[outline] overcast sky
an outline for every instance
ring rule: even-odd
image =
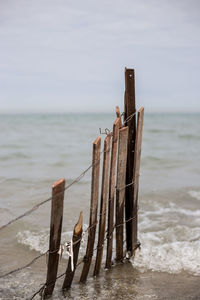
[[[194,0],[104,0],[98,1],[90,0],[0,0],[0,113],[31,112],[112,112],[115,105],[123,106],[124,80],[124,67],[135,68],[136,76],[136,96],[138,106],[143,104],[147,111],[200,111],[200,0]]]

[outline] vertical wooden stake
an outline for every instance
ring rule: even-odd
[[[126,184],[128,185],[133,180],[132,175],[133,177],[134,159],[134,154],[136,134],[136,115],[132,115],[136,112],[135,93],[135,76],[134,69],[125,69],[125,94],[124,113],[125,111],[124,117],[125,121],[128,117],[129,119],[124,125],[129,127],[128,144],[127,169],[126,167]],[[132,218],[133,207],[133,203],[134,185],[130,186],[127,186],[125,193],[126,193],[125,202],[125,209],[126,221]],[[132,252],[133,243],[132,236],[132,230],[133,226],[132,224],[132,220],[131,220],[126,223],[126,231],[127,251]]]
[[[81,242],[82,232],[82,227],[83,219],[82,212],[81,212],[77,223],[74,228],[73,237],[72,242],[73,240],[73,259],[74,269],[72,272],[71,265],[71,256],[69,259],[65,277],[62,288],[64,290],[66,290],[70,288],[73,280],[76,268],[76,266],[78,258],[79,250]]]
[[[126,180],[126,174],[127,152],[128,131],[128,127],[125,127],[119,130],[119,142],[118,153],[117,174],[116,196],[116,261],[122,261],[123,259],[123,233],[124,211],[125,190]]]
[[[115,109],[117,117],[118,119],[119,117],[120,123],[120,128],[124,127],[122,126],[121,115],[120,110],[118,106],[116,106]]]
[[[93,252],[95,239],[96,230],[97,216],[98,205],[99,187],[99,180],[100,162],[100,158],[101,138],[99,137],[94,141],[93,146],[93,160],[92,177],[91,194],[90,215],[90,220],[89,225],[90,229],[88,231],[88,240],[87,245],[86,254],[84,258],[84,263],[82,272],[80,280],[80,282],[85,282],[87,279],[92,259]]]
[[[101,196],[100,217],[99,227],[98,240],[97,253],[94,271],[94,276],[98,275],[100,271],[103,253],[103,249],[105,233],[106,219],[106,213],[108,200],[109,192],[109,176],[110,156],[110,145],[111,135],[109,135],[105,138],[104,145],[104,153],[103,166],[102,177]]]
[[[52,190],[51,214],[50,233],[49,247],[48,266],[46,284],[47,285],[44,291],[44,296],[47,296],[52,295],[54,288],[57,275],[59,256],[58,252],[60,247],[61,233],[62,227],[63,209],[64,195],[65,183],[65,179],[62,179],[54,183]]]
[[[116,168],[117,152],[118,138],[119,132],[120,120],[121,119],[117,118],[114,123],[113,128],[112,147],[111,156],[110,173],[109,188],[109,192],[108,213],[108,217],[107,238],[107,249],[106,262],[105,266],[107,269],[111,267],[112,262],[112,258],[113,238],[114,218],[114,202],[116,178]]]
[[[138,228],[138,197],[139,185],[140,165],[141,154],[142,140],[143,125],[144,117],[144,107],[141,107],[138,112],[137,127],[136,139],[135,148],[135,158],[133,174],[134,187],[133,202],[133,216],[134,218],[132,224],[132,242],[133,240],[132,253],[130,254],[134,255],[136,248],[137,250],[138,244],[138,232],[137,234]]]

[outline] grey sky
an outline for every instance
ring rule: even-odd
[[[146,111],[200,111],[200,0],[122,0],[103,0],[99,1],[77,0],[0,0],[0,112],[42,112],[95,111],[112,112],[115,105],[123,105],[124,79],[124,67],[134,67],[136,71],[136,88],[137,104],[146,106]]]

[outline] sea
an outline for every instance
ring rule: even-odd
[[[186,113],[180,114],[172,113],[145,113],[140,174],[139,193],[139,213],[138,236],[141,243],[141,248],[137,250],[135,257],[121,264],[115,264],[115,248],[113,255],[113,266],[110,271],[104,269],[105,257],[104,253],[100,277],[92,277],[93,265],[86,284],[80,284],[79,281],[82,265],[78,266],[71,290],[64,296],[61,291],[63,277],[57,281],[52,299],[114,299],[156,299],[181,300],[200,299],[199,277],[200,273],[200,113]],[[51,196],[52,186],[55,181],[65,177],[66,185],[72,183],[92,162],[92,142],[100,135],[102,140],[102,148],[105,134],[101,134],[107,128],[111,130],[116,117],[114,112],[110,114],[20,114],[0,115],[0,226],[15,218],[37,204]],[[48,251],[51,202],[50,201],[40,207],[31,214],[17,221],[0,231],[0,276],[24,265],[40,254]],[[0,299],[30,299],[46,280],[47,257],[43,256],[35,263],[29,267],[0,279]],[[81,180],[65,191],[62,243],[71,240],[74,226],[78,219],[80,211],[83,211],[83,226],[85,230],[89,223],[89,212],[91,185],[91,170],[85,174]],[[60,261],[58,275],[66,269],[68,257],[65,253]],[[84,256],[87,240],[87,235],[81,245],[80,259]],[[41,299],[38,294],[34,299]]]

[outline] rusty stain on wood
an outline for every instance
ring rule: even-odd
[[[44,296],[47,296],[52,295],[54,288],[57,275],[59,256],[58,252],[60,247],[61,233],[62,228],[63,210],[64,195],[65,183],[65,179],[58,180],[60,181],[55,182],[52,188],[52,193],[51,212],[50,235],[49,245],[48,266],[46,284],[47,285],[44,291]]]
[[[102,179],[101,194],[100,215],[99,227],[98,240],[97,250],[96,261],[94,271],[94,276],[98,275],[100,271],[103,253],[104,239],[105,235],[106,217],[107,206],[108,202],[109,190],[109,176],[110,156],[110,146],[111,136],[110,134],[105,138],[104,145],[104,155],[103,164]]]
[[[85,282],[87,279],[92,259],[94,246],[96,230],[97,218],[98,203],[99,191],[99,181],[100,161],[100,157],[101,139],[102,138],[98,137],[93,144],[93,164],[92,173],[91,194],[90,215],[90,220],[89,225],[90,229],[88,231],[88,240],[87,245],[86,254],[84,258],[84,263],[82,272],[80,280],[80,282]]]
[[[113,128],[112,144],[111,157],[110,171],[109,188],[109,193],[108,212],[108,216],[107,237],[107,247],[106,262],[105,266],[107,269],[111,267],[112,263],[112,259],[113,237],[114,217],[114,199],[115,193],[116,175],[116,171],[117,151],[118,139],[119,133],[120,119],[118,118],[114,121]]]

